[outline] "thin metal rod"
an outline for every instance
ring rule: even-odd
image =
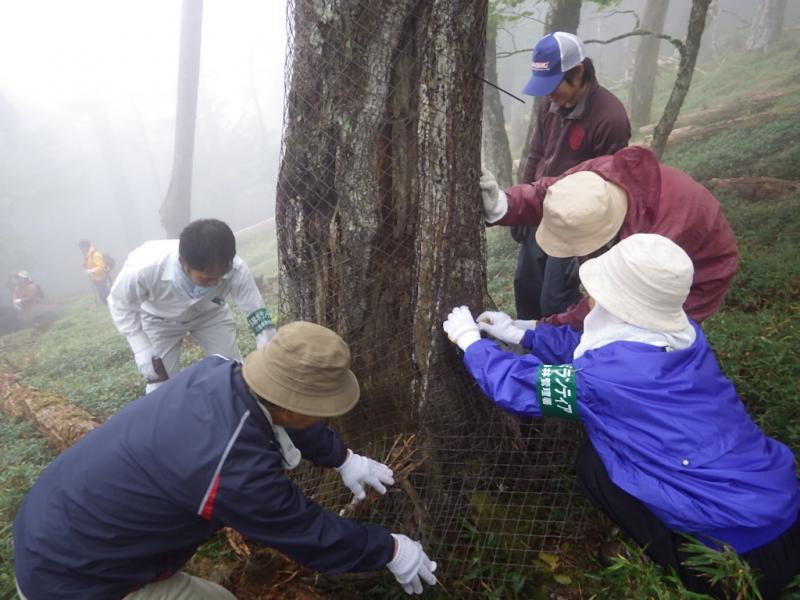
[[[522,103],[525,104],[525,101],[517,96],[511,93],[499,86],[489,81],[478,75],[474,75],[483,82],[491,86],[513,98]]]

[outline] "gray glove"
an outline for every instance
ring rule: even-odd
[[[480,180],[480,187],[483,205],[484,218],[486,222],[491,224],[497,222],[507,213],[508,205],[506,194],[500,188],[493,174],[484,169]]]

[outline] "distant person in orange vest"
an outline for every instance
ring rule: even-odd
[[[78,245],[82,252],[84,257],[83,266],[93,285],[96,293],[98,302],[105,305],[109,294],[109,287],[108,283],[109,273],[109,268],[105,256],[94,248],[90,241],[85,239],[81,239]]]

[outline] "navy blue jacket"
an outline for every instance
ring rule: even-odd
[[[29,600],[122,598],[136,588],[174,573],[192,556],[198,546],[225,524],[250,538],[282,552],[305,566],[328,573],[382,569],[392,558],[394,543],[388,531],[378,526],[363,525],[337,516],[308,499],[284,474],[280,451],[269,422],[244,384],[238,363],[213,355],[189,367],[150,394],[132,402],[55,459],[42,474],[24,500],[14,520],[14,555],[16,576],[21,590]],[[340,466],[347,453],[340,436],[320,423],[306,430],[289,433],[304,457],[321,466]]]
[[[463,358],[466,366],[481,388],[498,406],[513,413],[530,416],[552,415],[581,420],[609,475],[615,484],[643,502],[671,529],[694,534],[710,545],[722,540],[742,553],[765,544],[782,535],[797,519],[800,498],[793,454],[786,446],[764,434],[749,417],[732,383],[723,375],[700,327],[695,324],[696,341],[686,349],[670,352],[643,343],[619,341],[588,351],[573,361],[572,356],[582,334],[566,326],[539,325],[525,333],[521,344],[533,353],[521,356],[503,350],[493,341],[481,340],[469,346]]]

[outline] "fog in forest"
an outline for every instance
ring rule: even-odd
[[[92,290],[83,271],[78,239],[89,238],[99,250],[113,254],[119,266],[129,251],[147,239],[165,238],[157,213],[170,181],[173,157],[182,2],[175,0],[69,0],[0,1],[0,277],[5,283],[13,272],[28,270],[48,295]],[[216,217],[227,221],[235,231],[273,215],[282,119],[286,33],[284,0],[206,0],[204,4],[193,177],[192,218]],[[1,302],[10,303],[5,292]]]
[[[173,156],[182,3],[177,0],[69,0],[0,1],[0,276],[5,282],[13,272],[27,269],[50,295],[90,290],[77,243],[82,237],[91,240],[99,250],[112,253],[120,266],[128,251],[146,240],[165,237],[157,212],[169,185]],[[286,8],[284,0],[204,0],[202,40],[192,191],[192,218],[218,217],[238,230],[273,216],[282,124],[286,46]],[[515,53],[498,61],[499,84],[518,97],[529,75],[530,48],[541,35],[548,3],[529,1],[517,8],[530,14],[498,32],[498,53]],[[721,0],[713,4],[698,64],[725,56],[735,32],[744,35],[758,3],[749,0]],[[584,0],[579,35],[584,39],[606,39],[632,30],[645,0],[625,0],[607,9]],[[588,44],[586,53],[596,61],[600,82],[627,102],[627,80],[638,38],[632,37],[610,44]],[[530,96],[524,103],[502,96],[513,158],[518,158],[532,104]],[[664,32],[683,40],[691,4],[688,0],[671,1]],[[674,48],[667,42],[661,43],[664,68],[676,68]],[[800,3],[789,2],[785,28],[797,27]]]

